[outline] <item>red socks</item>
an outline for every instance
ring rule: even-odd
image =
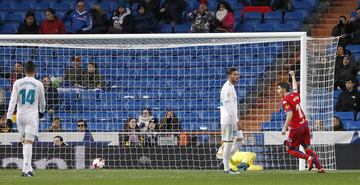
[[[307,160],[309,157],[309,155],[302,152],[298,150],[296,150],[288,149],[287,151],[289,154],[294,156],[300,158]]]
[[[314,157],[314,164],[317,169],[319,169],[323,168],[320,162],[316,153],[312,151],[314,150],[310,149],[307,149],[306,152],[306,154],[311,156]]]

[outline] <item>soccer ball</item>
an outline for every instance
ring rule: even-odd
[[[101,158],[98,158],[94,159],[91,165],[91,168],[96,169],[100,169],[104,167],[105,165],[105,160]]]

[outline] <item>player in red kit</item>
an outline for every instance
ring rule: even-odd
[[[308,122],[306,117],[300,106],[300,94],[298,93],[297,84],[294,71],[290,71],[289,74],[291,75],[292,81],[293,92],[290,92],[290,87],[289,83],[285,82],[278,84],[277,89],[277,93],[283,97],[282,104],[287,116],[286,117],[286,121],[282,129],[282,135],[284,135],[289,127],[289,132],[287,140],[284,142],[288,153],[293,156],[307,160],[308,164],[308,168],[309,172],[313,167],[313,163],[317,169],[320,174],[325,172],[316,154],[310,146],[310,130],[308,126]],[[301,144],[305,150],[305,154],[298,149]]]

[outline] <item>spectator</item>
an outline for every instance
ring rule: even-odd
[[[271,6],[271,1],[273,0],[251,0],[251,5],[254,6]]]
[[[139,128],[140,128],[142,132],[147,132],[149,127],[148,127],[151,120],[155,118],[152,116],[151,109],[147,108],[144,108],[141,115],[140,114],[138,122],[137,124]]]
[[[165,112],[165,117],[161,119],[160,124],[160,129],[161,131],[174,132],[179,132],[181,128],[179,119],[177,118],[175,113],[172,111],[169,111]]]
[[[109,30],[110,33],[133,33],[134,31],[134,20],[132,15],[131,14],[131,10],[124,5],[119,5],[115,12],[113,13],[112,20],[112,25]]]
[[[343,92],[341,92],[337,101],[336,106],[336,111],[339,112],[353,111],[355,114],[356,115],[359,109],[360,103],[360,94],[355,86],[356,82],[356,79],[349,79],[351,80],[347,80],[345,84],[346,88]]]
[[[349,43],[349,38],[345,36],[350,32],[351,27],[350,29],[349,25],[346,19],[346,16],[341,16],[340,15],[338,24],[334,27],[333,28],[331,34],[333,36],[341,36],[339,40],[339,45],[345,45]]]
[[[85,120],[78,120],[77,123],[77,131],[80,132],[88,132],[88,128],[87,123]]]
[[[322,121],[320,120],[315,120],[313,126],[313,131],[323,131],[324,126]]]
[[[189,19],[192,23],[190,31],[194,33],[209,33],[212,25],[214,24],[215,18],[214,13],[208,10],[208,9],[207,5],[203,4],[200,4],[198,9],[195,10],[189,13],[188,16]]]
[[[141,4],[145,7],[145,11],[148,13],[150,13],[150,12],[156,17],[158,17],[159,13],[160,5],[160,0],[140,0],[140,4]]]
[[[124,126],[124,132],[127,132],[127,136],[126,134],[124,138],[125,144],[127,146],[132,146],[141,145],[142,139],[140,134],[139,133],[141,132],[140,129],[137,124],[137,120],[134,118],[128,118],[125,125]]]
[[[63,147],[68,146],[64,141],[62,137],[60,136],[55,136],[53,139],[53,146],[56,147]]]
[[[358,70],[357,66],[351,65],[350,64],[350,60],[349,55],[345,55],[343,59],[343,65],[338,68],[335,72],[336,76],[335,77],[335,88],[341,87],[339,88],[344,89],[345,85],[345,80],[349,79],[353,79],[355,78],[358,71]]]
[[[86,74],[86,71],[80,66],[82,65],[81,58],[78,56],[73,56],[72,59],[72,66],[65,71],[64,78],[65,83],[70,86],[81,86],[82,84],[84,74]]]
[[[138,13],[138,15],[134,17],[135,23],[135,32],[138,33],[153,33],[157,26],[157,22],[152,12],[146,10],[144,6],[140,4],[137,9]]]
[[[63,132],[64,130],[62,129],[61,120],[59,117],[54,117],[56,118],[52,118],[51,122],[52,122],[50,127],[49,128],[44,131],[46,132]]]
[[[70,30],[67,31],[70,33],[85,33],[91,30],[93,25],[91,14],[88,12],[86,10],[85,2],[82,0],[77,0],[77,7],[75,11],[74,10],[70,10],[65,13],[63,17],[63,21],[65,22],[69,21],[71,25]]]
[[[43,21],[40,26],[40,30],[39,33],[42,34],[65,34],[66,32],[65,27],[63,21],[58,18],[55,13],[55,10],[51,8],[50,8],[45,11],[46,20]]]
[[[334,131],[345,131],[344,127],[343,129],[343,124],[340,118],[336,116],[334,116],[332,120],[332,124],[333,124]]]
[[[11,132],[12,128],[12,125],[8,125],[7,122],[6,116],[4,115],[3,114],[0,118],[0,133],[7,133]]]
[[[19,34],[38,34],[39,32],[39,27],[36,20],[35,15],[36,14],[32,11],[28,11],[26,14],[24,21],[20,25],[17,32]]]
[[[217,26],[215,32],[233,32],[234,28],[234,23],[235,21],[233,11],[229,4],[227,2],[223,1],[217,5],[216,20]]]
[[[158,126],[155,121],[155,119],[151,119],[153,120],[150,120],[148,128],[149,128],[148,132],[150,132],[145,135],[144,143],[145,145],[152,146],[156,145],[157,141],[157,135],[158,134],[154,133],[158,131]]]
[[[0,117],[1,117],[6,114],[6,110],[7,112],[6,107],[5,94],[5,90],[1,88],[0,89]]]
[[[292,11],[292,4],[291,0],[275,0],[273,6],[273,10],[276,11],[280,11],[287,12]]]
[[[47,77],[44,77],[42,81],[44,85],[45,94],[46,102],[46,106],[47,106],[46,110],[50,113],[52,114],[59,109],[59,94],[57,89],[52,86],[52,83],[50,78],[46,76]]]
[[[3,72],[7,69],[3,68],[2,67],[2,72],[0,72],[0,77],[8,79],[10,79],[11,85],[11,89],[12,91],[12,86],[18,78],[19,79],[20,79],[24,77],[23,64],[20,62],[16,62],[14,66],[13,71],[11,73]]]
[[[93,25],[92,29],[90,31],[91,34],[103,34],[108,32],[108,24],[109,24],[107,15],[106,14],[101,8],[99,5],[93,5],[92,9],[91,10],[92,19]]]
[[[182,18],[182,13],[187,5],[185,1],[183,0],[165,0],[162,4],[159,13],[159,19],[163,22],[168,23],[172,23],[170,24],[174,25],[183,21]]]
[[[104,85],[104,84],[102,75],[98,72],[97,67],[97,65],[93,62],[89,62],[88,64],[88,68],[85,74],[84,75],[84,79],[83,86],[87,88],[92,89],[98,88],[100,89],[105,86]]]

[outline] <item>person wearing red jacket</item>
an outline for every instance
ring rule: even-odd
[[[55,16],[55,10],[51,8],[50,8],[45,11],[46,16],[46,20],[43,21],[40,26],[39,33],[42,34],[65,34],[66,32],[64,24],[62,20]]]
[[[221,1],[217,6],[216,19],[217,25],[215,31],[216,32],[233,32],[234,28],[234,22],[235,22],[233,10],[232,9],[228,3],[224,1]]]

